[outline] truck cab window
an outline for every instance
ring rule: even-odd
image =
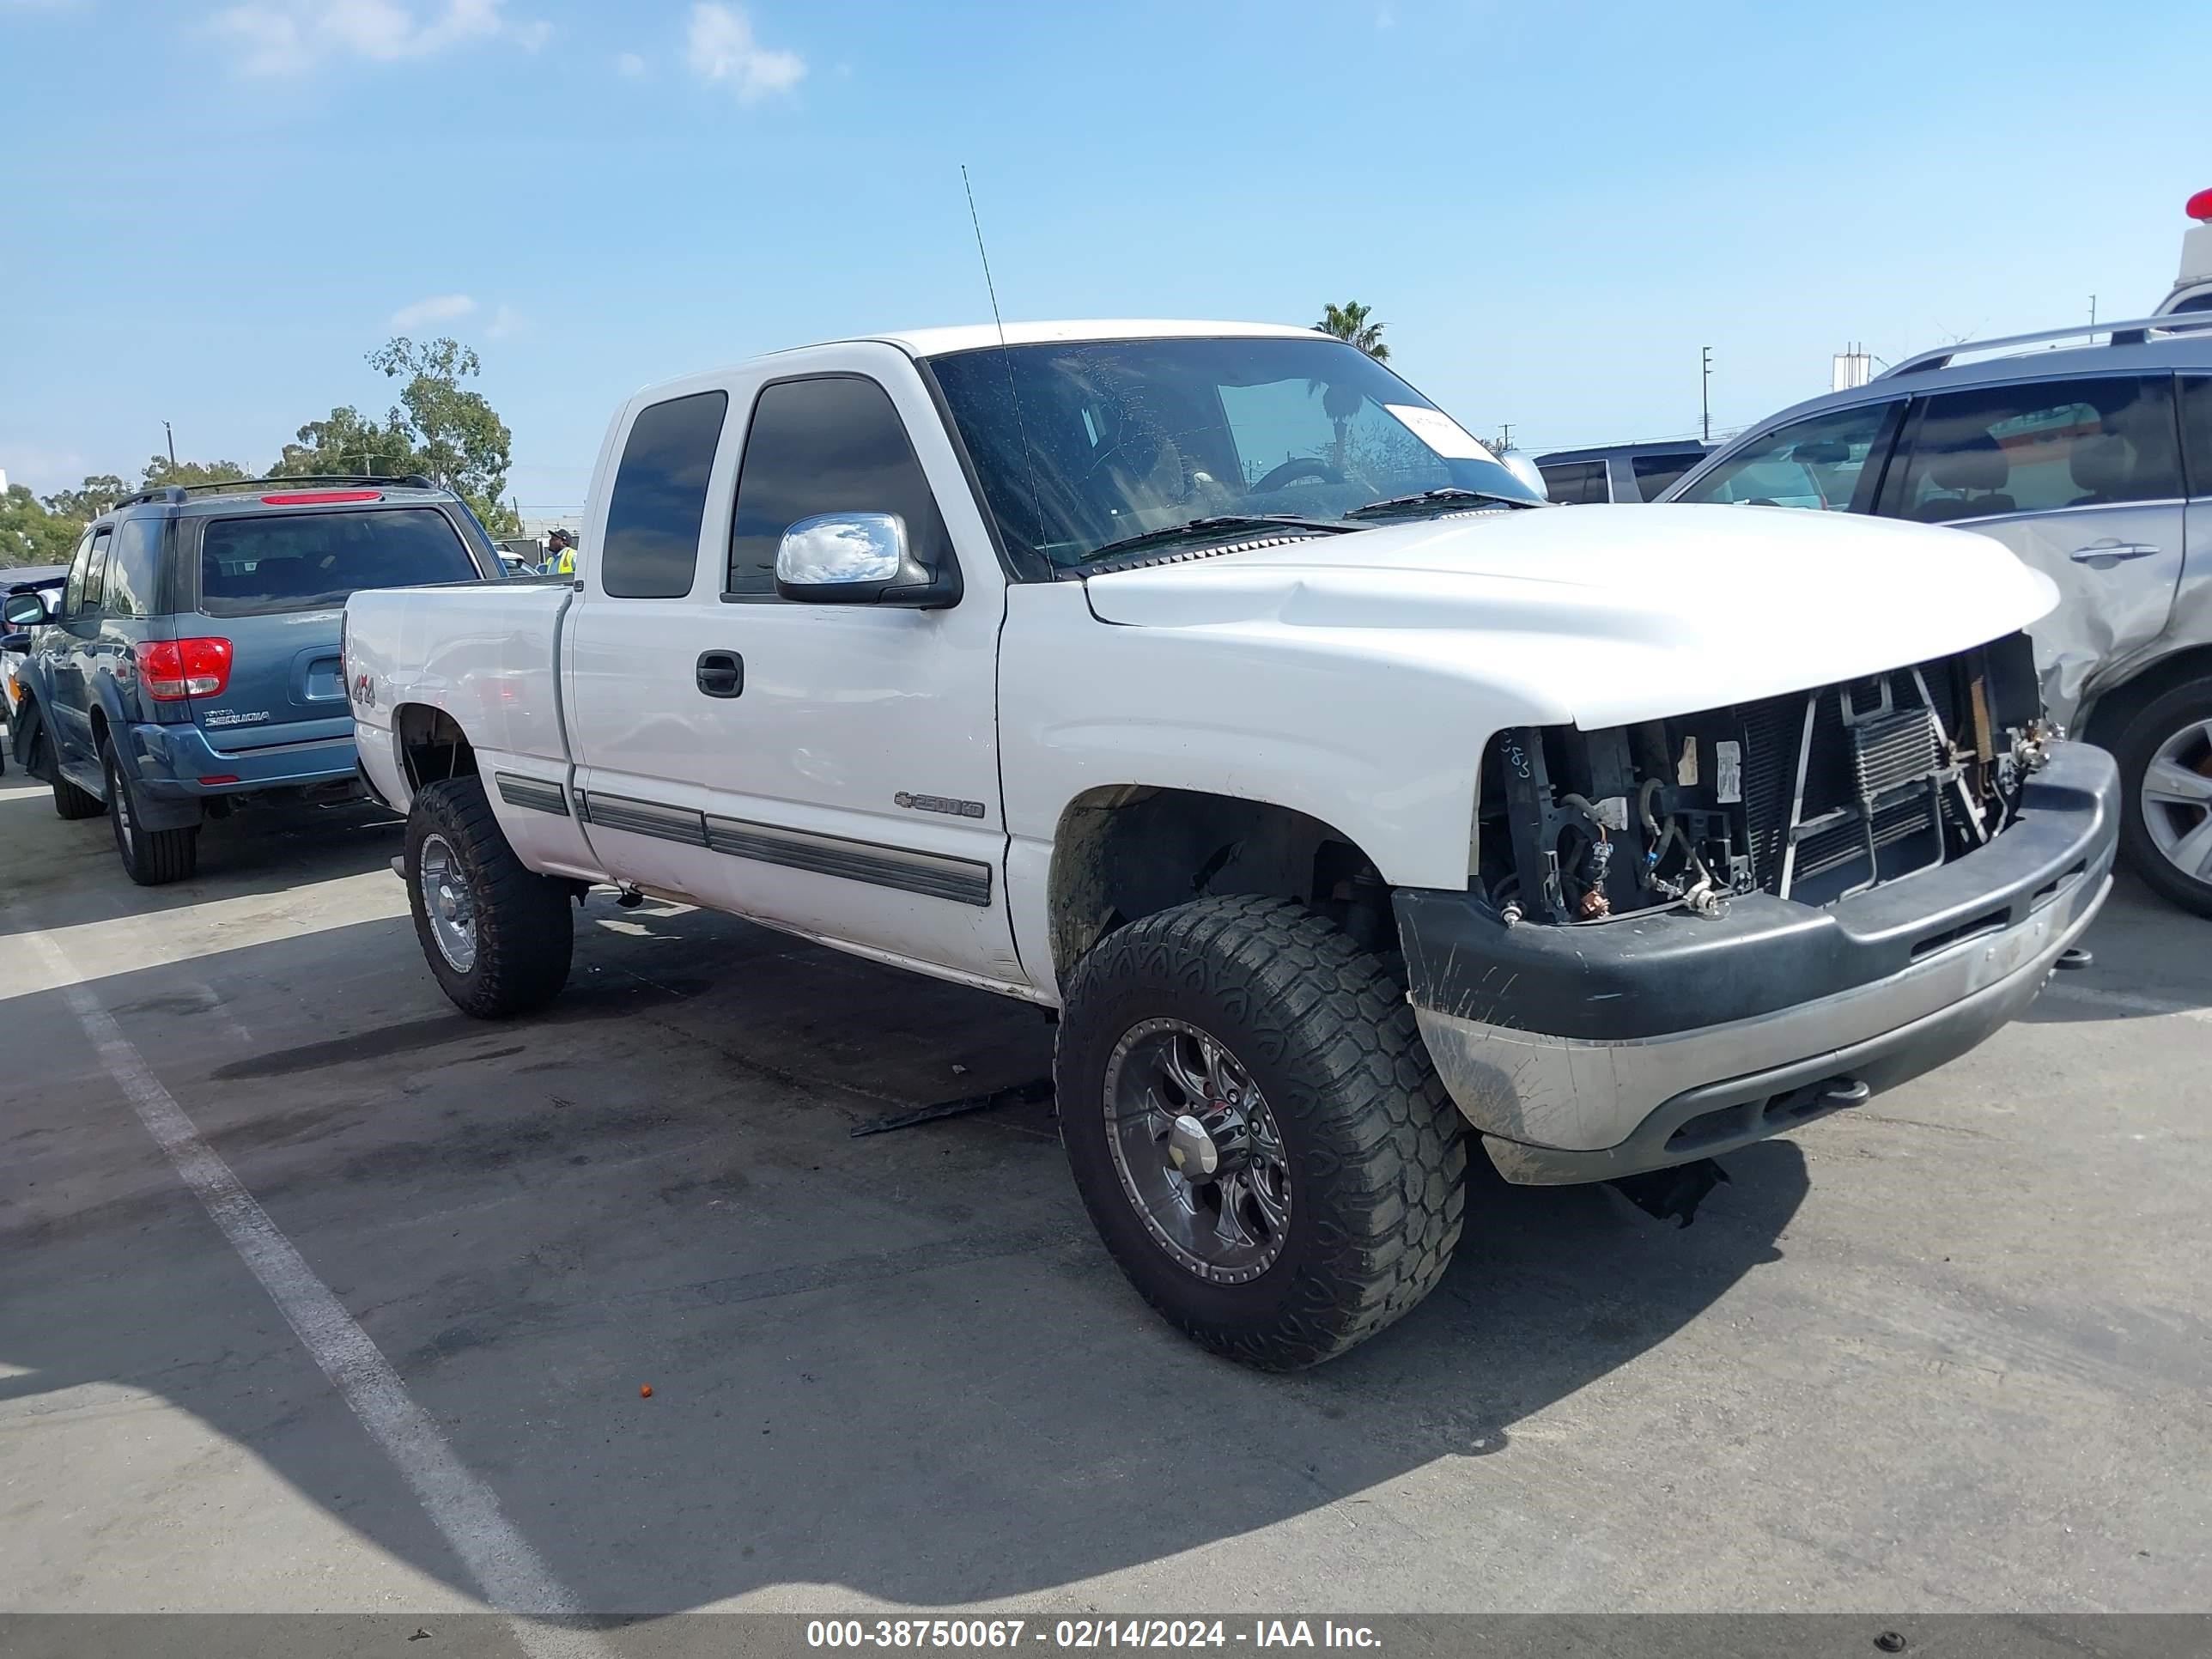
[[[612,487],[599,567],[602,588],[611,597],[671,598],[686,596],[693,586],[709,478],[727,408],[727,393],[714,390],[672,399],[641,409],[632,425]]]
[[[949,535],[899,414],[884,389],[872,380],[848,374],[777,382],[762,389],[750,424],[738,477],[725,593],[732,599],[775,599],[774,566],[783,532],[793,524],[811,516],[839,513],[890,513],[904,520],[911,551],[927,568],[938,570],[950,556]]]

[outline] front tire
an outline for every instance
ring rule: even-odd
[[[77,821],[98,817],[106,811],[106,804],[95,796],[73,784],[62,773],[58,753],[54,752],[50,733],[43,733],[46,742],[47,772],[56,814],[64,820]]]
[[[124,772],[112,742],[102,744],[100,757],[108,798],[107,807],[116,847],[125,872],[137,885],[163,885],[189,878],[196,871],[198,824],[153,831],[144,827],[143,812],[131,781]]]
[[[415,794],[407,823],[404,865],[416,930],[432,972],[454,1006],[474,1018],[501,1019],[532,1011],[552,1000],[565,985],[573,956],[574,932],[567,884],[529,871],[516,856],[498,825],[480,778],[468,775],[434,782]]]
[[[1449,1265],[1462,1225],[1467,1152],[1464,1125],[1427,1059],[1398,978],[1319,915],[1286,900],[1241,896],[1205,899],[1146,917],[1108,936],[1077,965],[1066,990],[1054,1063],[1063,1138],[1080,1194],[1109,1251],[1138,1291],[1169,1321],[1209,1350],[1267,1370],[1296,1370],[1339,1355],[1395,1321],[1430,1293]]]
[[[2128,721],[2114,744],[2123,781],[2122,846],[2130,866],[2147,884],[2175,905],[2212,918],[2212,677],[2185,683],[2155,698]]]

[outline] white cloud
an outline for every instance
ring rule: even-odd
[[[624,52],[617,56],[614,62],[617,73],[625,78],[633,79],[641,78],[647,71],[647,62],[640,54],[631,52]]]
[[[334,56],[388,62],[431,56],[468,42],[504,40],[534,52],[549,38],[550,24],[508,17],[505,0],[428,0],[423,4],[399,0],[242,0],[214,13],[206,21],[209,31],[241,48],[240,68],[248,74],[271,75],[302,72]]]
[[[403,332],[413,330],[426,323],[447,322],[469,315],[477,310],[477,301],[469,295],[453,294],[428,297],[402,307],[392,314],[389,323],[393,329]]]
[[[486,338],[495,341],[508,338],[526,330],[528,325],[526,318],[507,303],[501,301],[495,307],[484,331]]]
[[[739,7],[716,3],[698,3],[692,8],[687,55],[691,70],[708,82],[727,82],[741,104],[792,91],[806,73],[805,61],[794,52],[762,47],[755,39],[749,18]]]

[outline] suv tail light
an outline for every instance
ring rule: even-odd
[[[209,698],[221,696],[227,688],[233,661],[233,643],[228,638],[204,637],[173,641],[137,642],[133,648],[144,690],[153,700],[168,702],[192,697]]]
[[[382,492],[376,490],[326,490],[323,491],[299,491],[264,495],[260,499],[265,505],[317,505],[379,501],[383,499]]]

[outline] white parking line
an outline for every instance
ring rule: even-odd
[[[2041,995],[2057,1000],[2085,1006],[2106,1007],[2118,1012],[2149,1016],[2171,1016],[2212,1023],[2212,1007],[2169,1000],[2070,983],[2062,980],[2046,986]]]
[[[504,1515],[491,1488],[469,1471],[432,1419],[414,1401],[386,1358],[214,1150],[77,974],[63,949],[40,932],[28,934],[107,1069],[155,1140],[379,1447],[386,1453],[492,1607],[526,1617],[513,1621],[516,1638],[533,1659],[597,1659],[607,1650],[591,1632],[573,1624],[580,1613],[574,1598]]]

